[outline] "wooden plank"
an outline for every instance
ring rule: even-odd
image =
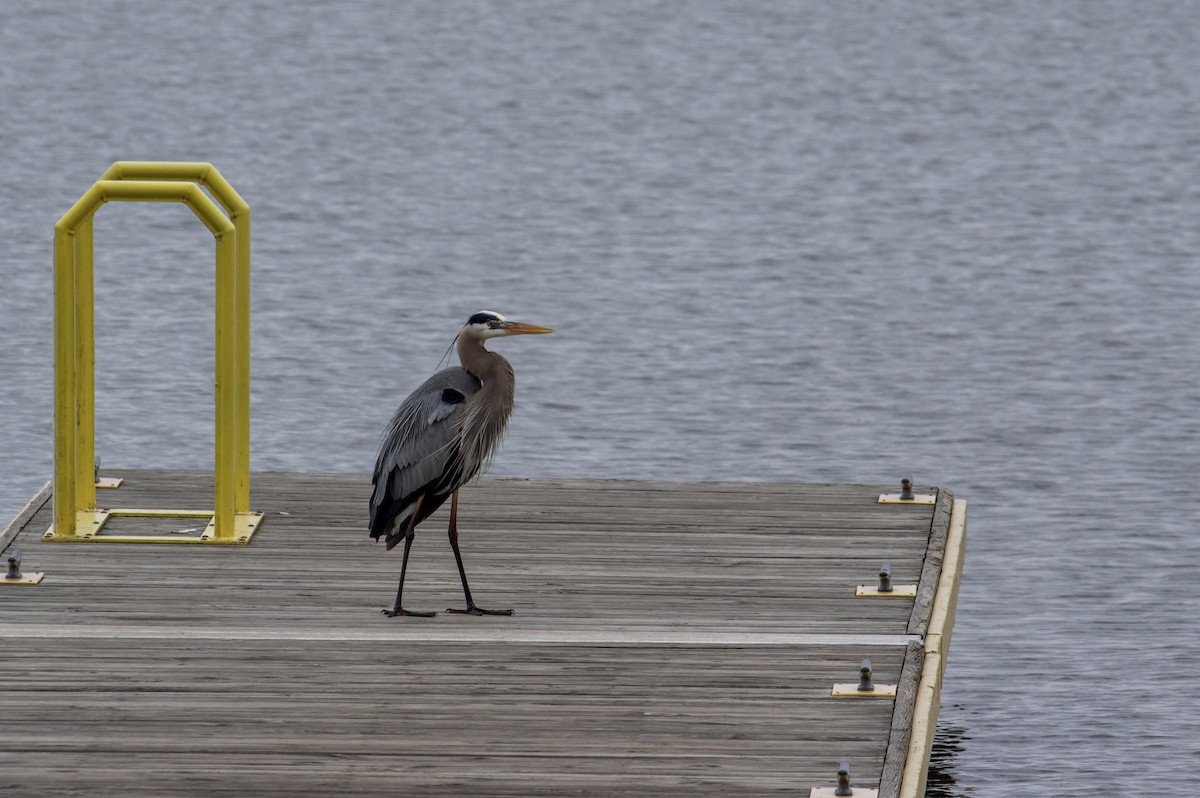
[[[576,774],[584,794],[603,795],[617,773],[626,773],[628,794],[653,794],[652,784],[688,789],[699,768],[709,774],[696,793],[780,794],[818,776],[841,757],[854,758],[864,779],[883,748],[877,729],[887,724],[892,709],[888,701],[852,701],[832,709],[827,686],[839,673],[837,649],[779,647],[752,654],[736,648],[622,648],[511,646],[482,651],[476,646],[306,645],[269,641],[240,645],[232,651],[165,641],[110,641],[81,650],[76,641],[45,641],[0,664],[7,708],[18,716],[40,718],[21,731],[0,728],[0,750],[55,755],[57,764],[121,761],[141,772],[135,795],[172,789],[176,772],[202,781],[219,760],[226,770],[225,785],[236,782],[255,795],[260,782],[286,778],[256,773],[258,763],[306,755],[304,784],[294,783],[295,795],[319,795],[344,762],[370,751],[391,751],[390,761],[371,764],[395,775],[393,789],[437,788],[450,772],[465,780],[457,788],[474,794],[495,789],[494,774],[519,768],[537,783],[570,786],[562,776]],[[884,674],[899,671],[900,647],[864,648]],[[763,769],[777,771],[774,785],[758,785]],[[836,730],[829,723],[831,708],[840,718]],[[369,794],[380,785],[370,781],[360,794]]]
[[[516,607],[512,618],[386,619],[377,610],[391,602],[400,559],[366,538],[367,477],[266,473],[252,476],[252,508],[267,515],[251,546],[231,547],[41,542],[52,511],[44,495],[11,526],[28,564],[48,574],[35,589],[0,593],[5,656],[0,661],[0,706],[23,722],[0,724],[0,787],[6,794],[355,796],[394,792],[440,795],[792,795],[833,784],[836,762],[852,759],[856,784],[891,785],[902,767],[931,603],[918,599],[858,600],[853,587],[874,581],[884,558],[893,564],[893,581],[936,582],[943,558],[942,507],[877,505],[876,497],[896,486],[732,483],[682,484],[602,480],[485,480],[464,489],[459,528],[474,594],[486,606]],[[444,537],[445,509],[422,525],[410,564],[405,604],[439,610],[462,602],[455,564]],[[199,509],[212,505],[212,474],[122,469],[125,486],[99,495],[112,506]],[[876,683],[899,683],[897,699],[833,699],[832,683],[854,681],[861,658],[871,657]],[[121,518],[114,530],[162,531],[157,520]]]
[[[913,716],[919,682],[924,662],[924,648],[919,642],[908,643],[897,688],[897,694],[879,786],[879,798],[899,798],[913,725]]]
[[[920,634],[925,633],[940,578],[954,499],[953,494],[947,490],[940,490],[931,524],[927,551],[918,587],[918,592],[908,626],[909,633]]]

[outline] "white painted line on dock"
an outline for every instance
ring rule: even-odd
[[[335,642],[422,642],[638,646],[642,645],[756,647],[815,646],[902,646],[923,640],[919,635],[744,633],[606,629],[576,630],[531,630],[488,628],[437,629],[395,625],[377,630],[317,629],[265,627],[195,628],[186,627],[53,624],[10,624],[0,624],[0,636],[9,647],[24,639],[205,640],[237,641],[244,640]]]

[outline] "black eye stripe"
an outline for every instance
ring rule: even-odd
[[[501,320],[493,314],[480,312],[473,315],[468,319],[467,324],[486,324],[494,322],[498,323]]]

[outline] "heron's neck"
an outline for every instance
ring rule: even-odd
[[[477,396],[481,399],[488,399],[492,401],[480,401],[480,405],[488,408],[496,413],[501,424],[512,411],[515,382],[515,378],[510,364],[504,357],[485,348],[482,341],[469,338],[465,336],[459,336],[457,347],[458,356],[463,368],[480,380],[482,387]]]

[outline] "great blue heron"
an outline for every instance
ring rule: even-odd
[[[446,611],[476,615],[512,615],[512,610],[493,611],[480,608],[473,601],[459,550],[456,521],[459,488],[481,471],[495,455],[513,407],[515,380],[511,365],[504,357],[485,348],[486,339],[502,336],[552,333],[552,328],[512,321],[493,311],[481,311],[471,316],[455,338],[461,367],[446,368],[432,376],[403,401],[392,418],[380,448],[373,477],[374,489],[370,504],[370,535],[377,540],[384,535],[389,550],[403,539],[404,545],[399,583],[394,608],[382,611],[390,617],[405,615],[430,617],[436,613],[408,611],[401,606],[406,568],[416,526],[435,512],[450,497],[451,503],[448,534],[464,589],[466,609]]]

